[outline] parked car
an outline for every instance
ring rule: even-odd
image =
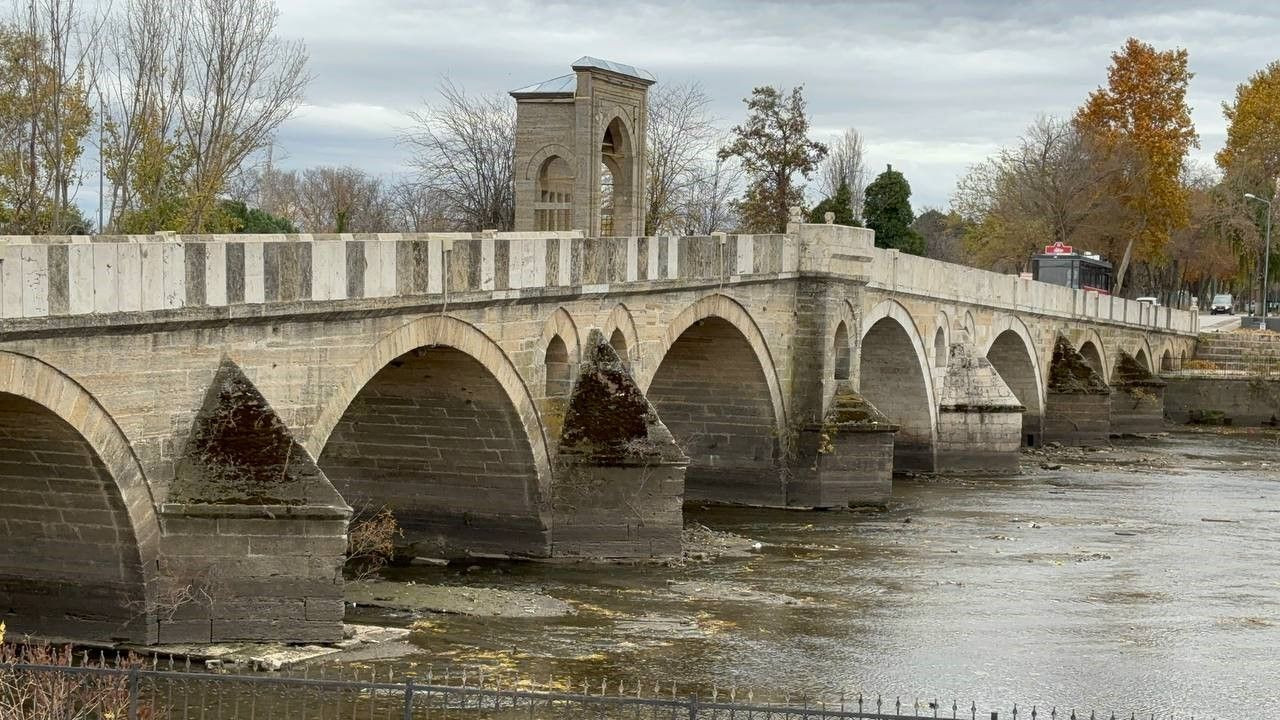
[[[1210,308],[1210,314],[1214,315],[1219,314],[1233,314],[1233,298],[1231,294],[1216,294],[1213,298]]]

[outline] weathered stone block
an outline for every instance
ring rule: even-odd
[[[1097,370],[1063,337],[1059,336],[1055,343],[1044,417],[1045,442],[1055,442],[1065,445],[1103,445],[1108,443],[1111,431],[1111,391]]]
[[[976,354],[970,344],[966,341],[951,345],[938,416],[937,462],[940,471],[980,472],[998,474],[1016,473],[1019,469],[1024,407],[987,359]]]
[[[588,350],[569,400],[556,460],[552,495],[553,553],[561,556],[662,557],[679,555],[685,470],[688,460],[637,385],[620,358],[597,329],[588,337]]]
[[[1111,419],[1111,433],[1116,434],[1128,434],[1161,432],[1164,428],[1164,395],[1167,384],[1143,366],[1132,356],[1121,350],[1116,367],[1112,374]]]

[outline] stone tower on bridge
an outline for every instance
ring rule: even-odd
[[[650,72],[625,64],[584,56],[572,64],[573,73],[511,91],[518,104],[515,147],[515,231],[581,230],[589,237],[643,235],[644,158],[648,88],[657,80]]]

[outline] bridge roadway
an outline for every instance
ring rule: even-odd
[[[139,641],[334,640],[341,634],[343,552],[350,515],[387,506],[395,512],[415,553],[448,556],[500,553],[522,556],[658,556],[678,553],[683,500],[799,507],[884,503],[894,470],[1016,470],[1019,445],[1111,427],[1104,381],[1141,376],[1154,388],[1156,367],[1193,350],[1196,315],[876,249],[868,230],[796,223],[778,235],[591,239],[573,233],[274,236],[13,237],[0,239],[0,614],[12,630],[86,639]],[[1069,374],[1093,390],[1053,385],[1055,356]],[[1150,392],[1123,396],[1154,413]]]

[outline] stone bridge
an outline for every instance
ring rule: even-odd
[[[1140,388],[1122,397],[1152,412],[1159,362],[1191,352],[1196,315],[876,249],[870,230],[795,223],[783,235],[589,238],[570,232],[399,235],[51,237],[0,239],[0,616],[12,630],[83,639],[136,641],[331,640],[341,635],[343,554],[350,515],[391,507],[416,555],[658,556],[678,553],[683,500],[812,508],[886,502],[891,471],[1016,470],[1019,446],[1050,436],[1079,441],[1111,431],[1107,380]]]

